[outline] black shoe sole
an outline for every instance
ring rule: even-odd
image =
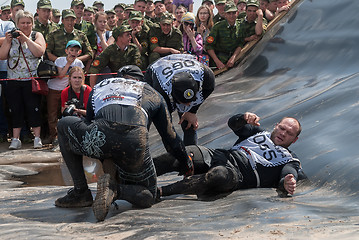
[[[112,203],[115,198],[115,193],[110,187],[110,178],[111,180],[110,174],[103,174],[99,179],[97,183],[97,192],[93,206],[93,211],[95,216],[98,221],[104,221],[108,213],[110,207]]]

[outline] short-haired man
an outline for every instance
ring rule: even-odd
[[[4,21],[9,21],[11,18],[11,14],[10,5],[3,5],[5,6],[1,6],[1,20]]]
[[[219,69],[226,67],[233,67],[236,58],[240,52],[242,46],[239,40],[237,32],[238,32],[238,25],[236,21],[236,15],[237,9],[233,2],[228,2],[225,7],[225,17],[226,19],[222,21],[215,24],[206,40],[205,47],[207,51],[211,58],[210,63],[211,66],[215,66]]]
[[[117,25],[118,18],[117,17],[116,13],[112,8],[111,10],[107,10],[106,12],[107,16],[107,24],[108,26],[110,31],[112,31]]]
[[[179,54],[183,49],[183,44],[182,35],[181,31],[173,26],[173,18],[172,14],[166,12],[161,15],[160,26],[154,26],[150,32],[150,47],[149,64],[160,58],[172,54]]]
[[[89,60],[93,58],[93,52],[87,37],[83,32],[78,30],[74,28],[76,19],[76,15],[72,9],[64,9],[62,12],[62,26],[58,29],[52,32],[48,35],[47,44],[47,49],[46,49],[48,56],[51,61],[55,61],[58,57],[65,56],[66,54],[65,50],[67,42],[71,40],[76,40],[81,43],[82,49],[82,54],[77,58],[84,63]]]
[[[37,3],[37,8],[36,12],[38,13],[38,18],[35,22],[34,31],[37,31],[43,34],[43,35],[46,41],[47,40],[49,33],[59,28],[56,23],[51,22],[50,20],[52,7],[51,2],[50,0],[39,0]]]
[[[212,197],[218,194],[229,193],[236,190],[259,187],[264,188],[278,188],[281,193],[293,195],[296,189],[296,182],[300,179],[305,178],[305,174],[302,171],[300,162],[296,155],[287,148],[296,141],[301,131],[301,126],[298,120],[294,118],[288,117],[283,118],[275,127],[271,133],[259,127],[259,118],[256,114],[247,112],[248,113],[235,115],[229,119],[228,125],[239,138],[230,150],[220,149],[211,149],[201,146],[190,146],[185,148],[194,162],[195,175],[185,178],[181,181],[162,187],[160,191],[162,196],[166,196],[176,194],[196,194],[200,197]],[[176,171],[176,161],[173,157],[162,155],[154,160],[158,176],[167,172]]]
[[[246,17],[244,19],[240,24],[238,30],[238,36],[240,39],[240,41],[243,46],[248,42],[255,40],[256,40],[261,37],[264,33],[266,29],[267,25],[267,21],[263,18],[263,13],[261,9],[259,8],[259,4],[258,0],[248,0],[247,3],[246,13]]]
[[[167,11],[168,12],[173,14],[174,13],[173,10],[173,0],[164,0],[164,4]]]
[[[108,46],[100,55],[96,57],[91,66],[88,72],[92,74],[97,74],[101,72],[104,68],[108,66],[113,74],[116,72],[122,67],[126,65],[134,65],[141,66],[141,56],[140,52],[138,48],[135,44],[131,43],[132,35],[132,29],[127,25],[123,25],[114,29],[112,35],[116,42]],[[92,88],[96,84],[98,79],[97,75],[90,75],[90,85]]]
[[[175,131],[165,102],[158,92],[147,84],[141,81],[143,74],[137,66],[125,66],[119,70],[120,77],[105,79],[96,85],[90,94],[87,109],[86,120],[71,116],[62,118],[58,123],[59,143],[62,155],[74,182],[74,187],[63,197],[56,200],[55,205],[59,207],[84,207],[93,205],[94,215],[98,221],[103,221],[108,213],[111,204],[118,199],[126,200],[138,207],[146,208],[154,205],[157,192],[157,183],[156,174],[150,153],[148,140],[150,124],[153,122],[161,137],[164,145],[169,153],[179,160],[183,174],[189,175],[193,173],[193,165],[186,152],[183,143]],[[97,184],[97,194],[94,202],[86,181],[82,161],[83,155],[99,159],[104,163],[105,174],[100,177]],[[110,170],[106,165],[112,166]]]

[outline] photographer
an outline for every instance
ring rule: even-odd
[[[82,68],[77,66],[70,69],[69,76],[69,87],[66,87],[61,93],[61,101],[62,105],[61,111],[64,116],[73,116],[73,115],[81,117],[86,117],[86,109],[89,96],[91,91],[91,87],[85,84],[84,83],[85,76]]]
[[[21,149],[20,132],[26,118],[30,127],[32,127],[35,136],[34,143],[34,148],[42,148],[42,143],[40,138],[41,124],[41,120],[40,105],[41,95],[32,93],[31,77],[37,77],[37,68],[40,61],[40,57],[45,53],[46,45],[43,35],[41,33],[32,31],[34,23],[33,15],[27,11],[19,10],[16,15],[15,20],[17,29],[6,33],[5,39],[0,49],[0,59],[4,60],[8,59],[8,79],[16,79],[7,82],[7,99],[9,104],[9,108],[12,115],[13,137],[9,149]]]

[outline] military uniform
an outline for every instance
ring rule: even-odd
[[[35,21],[35,25],[33,29],[34,31],[38,31],[38,32],[42,33],[45,39],[46,41],[47,39],[49,34],[54,31],[58,29],[59,29],[59,25],[50,21],[48,21],[47,25],[42,24],[38,19],[36,20]]]
[[[25,4],[23,0],[11,0],[10,6],[12,7],[10,8],[14,8],[16,6],[20,5],[24,7],[25,9]],[[15,16],[11,16],[11,19],[9,21],[13,22],[15,25],[16,27],[16,24],[14,20],[15,18]]]
[[[89,70],[89,73],[100,73],[107,65],[111,70],[111,72],[115,72],[123,66],[128,65],[136,65],[140,67],[141,63],[140,56],[141,58],[140,52],[138,48],[135,44],[131,44],[127,46],[127,48],[123,51],[118,47],[116,43],[114,43],[107,47],[99,56],[95,58]]]
[[[246,18],[244,18],[239,25],[238,32],[239,33],[237,33],[242,45],[246,44],[245,43],[244,39],[251,36],[256,34],[255,32],[255,28],[257,21],[255,21],[251,23],[248,22]],[[267,20],[263,18],[263,30],[262,35],[264,34],[267,26]]]
[[[213,18],[213,20],[214,24],[222,21],[226,19],[218,14],[220,13],[217,13]]]
[[[172,26],[172,28],[169,34],[165,35],[162,31],[160,26],[158,25],[154,25],[151,30],[150,33],[150,48],[149,63],[151,63],[158,59],[158,58],[166,56],[171,54],[172,53],[161,54],[152,51],[157,47],[163,47],[172,48],[181,51],[183,51],[184,48],[183,43],[183,38],[182,34],[180,30]],[[163,13],[161,17],[161,22],[163,22],[167,24],[172,24],[173,20],[172,15],[168,13]]]
[[[97,40],[96,33],[94,25],[83,20],[81,20],[81,22],[75,24],[74,28],[81,31],[85,33],[92,49],[95,50],[97,50]],[[82,0],[72,0],[71,4],[71,8],[73,8],[75,6],[82,5],[85,7],[84,1]]]
[[[139,50],[136,45],[131,43],[123,50],[115,43],[107,47],[100,55],[96,57],[91,66],[88,72],[93,74],[100,73],[107,65],[111,70],[111,72],[117,72],[122,66],[129,65],[134,65],[141,66],[141,58],[140,60],[141,55]],[[113,36],[116,40],[121,33],[132,31],[130,27],[126,25],[121,26],[116,28],[113,32]]]
[[[225,64],[233,54],[237,47],[242,46],[238,36],[238,23],[232,26],[228,25],[227,19],[214,25],[206,41],[205,46],[205,50],[214,50],[218,58],[221,62]]]
[[[225,17],[220,16],[220,15],[218,12],[213,18],[213,20],[214,24],[223,20],[225,20]],[[221,4],[226,4],[227,1],[225,0],[215,0],[215,3],[216,5]]]
[[[76,40],[80,42],[82,47],[82,54],[80,55],[89,55],[93,58],[93,54],[92,49],[88,40],[85,34],[79,30],[75,29],[70,33],[66,32],[63,26],[61,26],[61,27],[48,35],[47,43],[47,47],[46,51],[49,52],[58,57],[62,56],[66,56],[65,49],[65,47],[68,41],[72,40]]]
[[[83,20],[78,24],[75,24],[75,29],[77,29],[83,32],[84,32],[87,37],[91,47],[93,50],[97,50],[97,42],[96,31],[94,25],[90,23]]]
[[[146,70],[146,69],[148,65],[149,42],[150,27],[144,22],[143,23],[141,27],[141,31],[139,32],[135,35],[138,41],[141,45],[142,49],[140,53],[141,53],[141,66],[138,66],[142,69],[140,70]],[[132,11],[130,14],[129,21],[134,20],[139,21],[143,20],[143,16],[141,12],[137,11]]]

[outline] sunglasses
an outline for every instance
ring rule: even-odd
[[[185,22],[183,23],[185,26],[189,26],[188,25],[192,27],[194,26],[194,23]]]

